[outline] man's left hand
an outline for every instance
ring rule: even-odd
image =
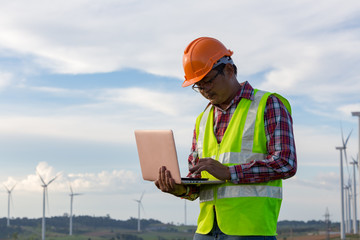
[[[200,174],[202,170],[203,171],[207,171],[208,172],[215,177],[220,180],[230,180],[231,178],[229,167],[226,166],[222,164],[218,161],[211,158],[201,158],[195,166],[189,169],[191,173],[196,174]]]

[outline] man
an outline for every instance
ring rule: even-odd
[[[191,153],[189,157],[189,176],[225,180],[223,184],[206,185],[198,186],[175,184],[170,172],[164,167],[159,169],[159,177],[155,184],[160,190],[189,200],[200,199],[200,211],[197,230],[194,236],[194,240],[224,239],[229,238],[242,240],[249,239],[276,239],[276,227],[282,199],[282,180],[295,175],[297,166],[290,105],[287,100],[278,94],[265,92],[255,89],[247,82],[239,83],[236,76],[237,69],[231,58],[233,52],[229,50],[219,41],[213,38],[201,37],[191,42],[185,50],[183,60],[185,75],[184,87],[192,85],[193,89],[199,91],[203,97],[209,100],[209,104],[196,120]]]

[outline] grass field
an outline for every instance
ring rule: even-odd
[[[173,226],[170,228],[165,229],[157,227],[150,230],[142,232],[138,232],[135,230],[121,229],[101,228],[91,229],[87,228],[74,230],[74,236],[69,236],[63,228],[63,233],[50,232],[56,229],[48,229],[46,235],[46,240],[192,240],[195,229],[195,226]],[[0,238],[0,240],[41,240],[41,228],[22,227],[24,234],[15,234],[7,238]],[[319,232],[315,233],[302,233],[298,235],[290,236],[292,235],[281,235],[277,236],[277,240],[326,240],[325,232]],[[360,235],[347,235],[345,239],[356,240],[360,240]],[[332,234],[330,237],[331,240],[340,240],[339,234]]]

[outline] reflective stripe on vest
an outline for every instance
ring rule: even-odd
[[[217,198],[220,199],[226,198],[249,197],[268,197],[273,198],[282,199],[282,189],[281,187],[265,185],[231,185],[229,186],[225,186],[217,188]],[[214,200],[214,193],[213,189],[207,189],[201,191],[199,197],[201,202],[211,201]]]

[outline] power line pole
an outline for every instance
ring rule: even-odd
[[[326,240],[330,240],[330,216],[328,208],[326,208],[325,218],[326,230]]]
[[[357,116],[359,120],[358,129],[358,134],[359,138],[358,143],[358,157],[357,161],[359,164],[360,160],[360,112],[352,112],[352,116]],[[357,234],[358,232],[357,216],[355,215],[354,218],[354,233]],[[360,183],[360,168],[358,168],[359,174],[359,183]],[[354,193],[354,199],[356,195]],[[355,214],[356,214],[356,210],[355,209]],[[359,188],[360,188],[360,184],[359,184]],[[355,186],[354,187],[355,189]],[[356,209],[356,206],[355,207]]]

